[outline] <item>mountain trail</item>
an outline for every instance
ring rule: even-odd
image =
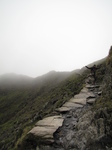
[[[47,117],[37,122],[36,125],[29,133],[39,138],[40,143],[44,143],[35,149],[38,150],[69,150],[67,149],[79,150],[77,149],[83,150],[87,141],[88,138],[95,138],[93,137],[97,135],[96,130],[94,127],[90,126],[92,120],[91,119],[94,114],[90,109],[102,92],[100,90],[100,85],[92,84],[92,77],[88,77],[85,81],[85,85],[78,95],[76,95],[67,102],[61,107],[56,109],[57,114],[59,115]]]

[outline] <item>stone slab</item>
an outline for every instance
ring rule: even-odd
[[[36,127],[35,127],[31,130],[30,130],[29,134],[33,134],[34,136],[39,137],[47,142],[52,142],[54,141],[53,136],[54,132],[61,126],[62,126],[64,120],[61,115],[57,115],[59,116],[53,116],[45,118],[44,119],[39,121],[36,123]]]
[[[77,104],[86,105],[86,98],[84,99],[78,99],[72,98],[72,100],[71,98],[69,102],[76,103]]]
[[[36,127],[35,127],[28,133],[31,133],[35,135],[36,136],[46,138],[53,138],[53,134],[56,130],[56,128],[49,126],[51,127],[47,127],[43,126],[45,127],[38,126]]]
[[[83,93],[87,93],[88,92],[88,88],[85,88],[85,87],[80,91]]]
[[[56,115],[58,116],[52,116],[45,118],[44,119],[37,122],[36,125],[37,126],[48,126],[52,127],[53,126],[54,127],[61,126],[63,121],[63,120],[62,116]]]
[[[78,104],[71,102],[67,102],[62,106],[65,107],[69,107],[73,108],[78,107],[84,107],[80,104]]]
[[[79,99],[87,98],[87,94],[83,93],[78,93],[80,94],[76,94],[74,97],[74,98]]]
[[[67,112],[71,110],[73,108],[68,107],[70,108],[66,107],[59,107],[61,108],[57,108],[56,111],[61,112]]]
[[[91,98],[93,99],[89,99],[88,98],[87,103],[92,105],[96,100],[95,98]]]

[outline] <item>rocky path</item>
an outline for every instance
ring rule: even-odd
[[[51,116],[37,122],[36,125],[29,133],[39,138],[40,141],[45,145],[40,145],[42,146],[35,148],[38,150],[73,150],[83,149],[85,146],[86,140],[89,138],[94,138],[95,135],[96,137],[96,130],[94,131],[90,125],[92,120],[91,121],[92,115],[94,115],[91,110],[87,112],[95,102],[98,96],[100,96],[101,92],[102,91],[99,91],[100,86],[99,85],[95,85],[89,84],[88,83],[89,78],[86,82],[86,84],[79,94],[76,95],[67,102],[61,107],[55,110],[57,111],[59,115],[53,116]],[[91,128],[88,130],[89,126]],[[45,146],[47,143],[49,145]]]

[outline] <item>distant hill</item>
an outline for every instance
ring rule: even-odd
[[[24,86],[28,86],[30,83],[31,85],[31,83],[33,79],[33,78],[23,75],[19,75],[14,73],[10,73],[8,74],[0,75],[0,87],[9,87],[16,86],[14,87]]]
[[[79,70],[73,70],[75,71],[67,72],[61,72],[51,71],[41,76],[34,78],[24,75],[19,75],[14,73],[10,73],[2,75],[0,75],[0,88],[20,88],[37,86],[42,87],[44,85],[49,85],[47,84],[51,85],[52,83],[52,86],[56,86],[61,82],[68,78],[70,75],[74,74],[78,74],[79,72]]]
[[[66,79],[73,74],[78,74],[79,72],[79,70],[73,70],[75,71],[67,72],[61,72],[51,71],[41,76],[34,78],[33,83],[34,85],[38,85],[51,84],[54,86],[55,86]]]

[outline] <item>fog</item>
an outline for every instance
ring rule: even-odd
[[[0,74],[8,73],[13,72],[19,74],[24,74],[33,77],[39,76],[48,72],[52,70],[59,71],[71,71],[82,67],[97,60],[104,58],[108,55],[109,49],[112,44],[112,0],[0,0]]]

